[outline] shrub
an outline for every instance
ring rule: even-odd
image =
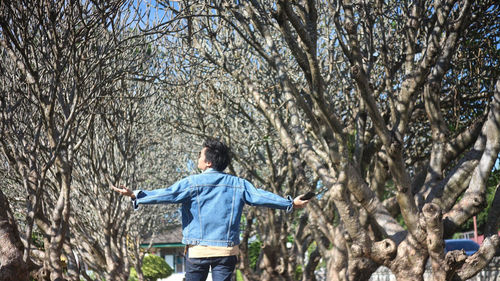
[[[143,263],[141,268],[143,272],[144,278],[149,281],[155,281],[161,278],[165,278],[169,276],[173,273],[173,269],[168,265],[164,259],[158,256],[150,254],[148,254],[143,258]],[[137,281],[137,274],[135,268],[131,268],[130,274],[129,281]]]

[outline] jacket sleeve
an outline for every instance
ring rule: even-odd
[[[134,209],[138,209],[138,204],[150,204],[173,203],[181,203],[190,197],[190,193],[189,182],[188,178],[184,178],[167,188],[158,189],[154,190],[134,190],[135,199],[132,200]]]
[[[249,181],[243,180],[244,191],[243,195],[243,199],[245,203],[253,206],[262,206],[270,208],[286,210],[287,214],[293,210],[293,200],[291,196],[287,196],[287,198],[284,198],[271,192],[261,189],[254,187]]]

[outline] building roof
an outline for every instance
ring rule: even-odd
[[[141,246],[148,246],[152,240],[153,247],[159,247],[178,246],[184,245],[181,243],[182,239],[182,225],[175,225],[173,226],[169,226],[164,229],[153,235],[148,236],[143,239]]]

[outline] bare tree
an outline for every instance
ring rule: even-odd
[[[500,149],[500,83],[498,79],[498,5],[487,1],[461,1],[373,2],[335,1],[161,2],[159,7],[149,5],[146,12],[126,1],[86,2],[4,2],[0,4],[1,85],[0,106],[1,158],[6,164],[1,183],[8,187],[0,193],[3,223],[0,229],[12,242],[2,249],[0,275],[15,272],[17,280],[26,280],[26,271],[34,268],[31,259],[43,267],[37,278],[54,280],[88,278],[76,265],[83,260],[105,278],[125,278],[128,273],[129,246],[133,246],[133,264],[140,274],[140,252],[126,232],[141,237],[135,223],[158,222],[158,217],[127,217],[131,210],[106,189],[108,182],[136,183],[149,188],[193,172],[194,145],[200,137],[217,135],[225,139],[238,153],[232,170],[283,195],[303,193],[314,186],[322,199],[312,202],[306,212],[289,219],[274,211],[252,210],[246,214],[241,267],[246,279],[312,280],[320,256],[327,261],[327,280],[367,280],[378,265],[388,266],[399,280],[422,280],[426,262],[430,260],[435,280],[464,280],[474,275],[489,262],[500,242],[498,235],[498,193],[490,208],[485,242],[478,253],[468,258],[460,252],[443,253],[444,240],[485,207],[487,181]],[[249,269],[247,240],[258,233],[263,243],[259,269]],[[150,10],[161,8],[164,18],[148,19]],[[287,248],[288,233],[294,236],[292,249]],[[150,98],[158,89],[163,87],[160,99]],[[87,215],[71,216],[71,208]],[[302,276],[296,275],[297,266],[302,265]],[[31,238],[41,232],[42,240]],[[20,213],[25,219],[15,222]]]
[[[124,58],[119,55],[127,48],[133,48],[129,38],[137,35],[123,32],[135,24],[137,15],[131,14],[124,1],[108,1],[100,3],[89,1],[56,2],[50,1],[3,1],[0,7],[0,39],[2,60],[1,117],[1,147],[3,155],[17,175],[17,181],[22,187],[22,192],[26,194],[25,207],[24,251],[23,260],[28,265],[34,250],[31,244],[34,225],[44,236],[43,241],[44,249],[39,257],[43,263],[43,269],[38,274],[38,279],[64,280],[62,257],[63,251],[70,256],[71,250],[68,233],[71,215],[71,194],[74,168],[78,151],[94,123],[94,111],[105,98],[114,95],[115,81],[134,70],[140,61],[130,57],[117,66],[113,61]],[[68,270],[69,279],[79,280],[73,271]],[[27,267],[19,263],[20,268]]]
[[[391,2],[267,1],[199,3],[186,1],[183,6],[167,6],[185,15],[185,29],[182,34],[193,47],[195,61],[202,59],[216,70],[225,71],[242,89],[240,97],[250,99],[265,116],[289,154],[299,156],[321,181],[326,190],[320,201],[309,208],[318,240],[318,248],[329,261],[327,280],[366,280],[380,264],[389,267],[399,280],[422,280],[426,262],[430,259],[435,280],[465,279],[477,273],[492,257],[499,243],[498,235],[491,232],[478,253],[467,259],[455,251],[444,256],[444,238],[450,236],[461,225],[484,208],[486,183],[499,152],[498,74],[498,55],[495,51],[499,31],[493,20],[499,16],[498,6],[488,2],[453,1],[443,2]],[[220,100],[233,99],[233,93],[221,92]],[[207,79],[206,84],[219,88],[219,83]],[[406,229],[396,220],[399,212]],[[277,95],[269,90],[272,85],[278,88]],[[205,105],[209,100],[201,100],[200,105]]]
[[[137,80],[128,79],[121,81],[119,89],[120,94],[115,96],[99,109],[93,128],[89,132],[89,137],[81,150],[81,161],[75,169],[75,184],[79,196],[74,198],[74,205],[80,215],[71,220],[73,233],[77,241],[76,246],[81,257],[92,270],[107,280],[126,280],[129,273],[129,260],[136,270],[139,279],[143,280],[141,269],[142,261],[145,253],[140,246],[146,236],[152,236],[174,223],[180,224],[175,217],[176,206],[156,207],[152,206],[142,207],[138,212],[132,212],[131,203],[110,190],[108,184],[118,185],[123,183],[131,188],[150,189],[168,185],[190,171],[185,168],[180,168],[188,163],[192,151],[182,149],[184,141],[173,135],[168,123],[162,125],[162,120],[169,111],[163,108],[158,96],[150,94],[158,91],[153,83],[143,82],[148,70],[143,68],[135,77],[143,77]],[[171,220],[165,219],[166,214],[170,214]],[[148,56],[155,57],[153,50]]]

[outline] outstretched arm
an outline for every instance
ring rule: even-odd
[[[254,206],[262,206],[270,208],[283,209],[290,213],[294,209],[301,209],[305,207],[310,200],[306,198],[300,198],[306,194],[300,195],[294,199],[289,196],[285,198],[271,192],[262,189],[258,189],[252,185],[249,181],[243,179],[242,182],[243,182],[244,190],[243,199],[245,203]]]
[[[119,185],[119,187],[114,186],[112,183],[109,183],[110,188],[116,192],[131,198],[133,202],[134,209],[137,209],[139,204],[150,204],[173,203],[181,203],[185,200],[190,197],[190,191],[188,187],[189,178],[185,178],[175,183],[170,187],[151,190],[132,190],[123,185]]]

